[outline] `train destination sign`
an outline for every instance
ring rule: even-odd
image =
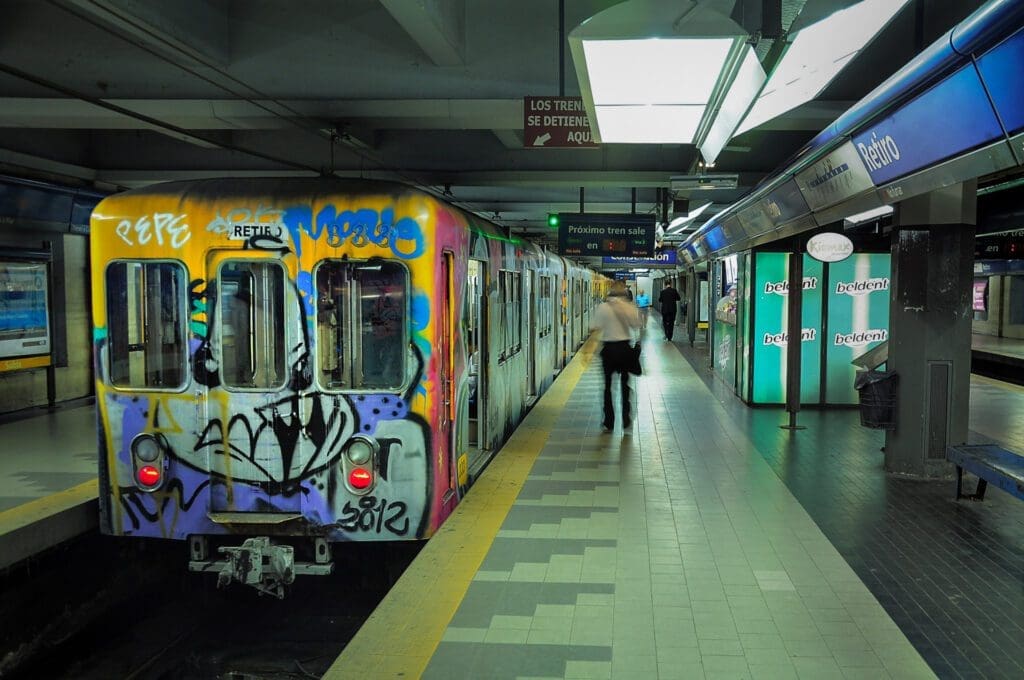
[[[588,115],[581,97],[548,97],[526,96],[524,100],[524,148],[595,148],[599,145],[593,140]]]
[[[655,216],[649,214],[559,213],[558,253],[565,256],[606,256],[650,258],[655,254]]]
[[[620,267],[626,266],[633,267],[672,267],[677,265],[677,252],[674,248],[657,251],[653,257],[646,257],[642,258],[634,257],[622,257],[606,256],[602,258],[602,266],[607,267],[611,266]]]

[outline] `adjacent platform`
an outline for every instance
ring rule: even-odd
[[[0,425],[0,550],[0,570],[82,533],[97,528],[96,433],[94,406],[82,406],[11,421]]]
[[[1024,340],[1020,339],[999,337],[979,334],[972,334],[972,352],[986,354],[1013,360],[1024,362]]]
[[[885,678],[948,677],[1012,677],[1022,669],[1012,658],[1024,639],[1020,623],[1024,602],[1019,586],[1024,508],[1011,498],[967,506],[955,502],[952,481],[920,483],[889,479],[881,470],[881,433],[860,428],[856,410],[831,410],[801,414],[808,429],[794,435],[777,427],[785,419],[779,410],[746,408],[701,369],[707,358],[653,338],[646,344],[634,436],[601,433],[599,408],[602,377],[589,345],[541,401],[463,504],[427,547],[325,677],[530,678],[689,678],[712,677]],[[1000,601],[969,599],[988,586]]]

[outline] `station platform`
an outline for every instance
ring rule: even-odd
[[[972,337],[972,355],[976,358],[982,358],[990,361],[1017,366],[1024,365],[1024,339],[1020,339],[992,336],[974,333]]]
[[[540,401],[440,532],[430,542],[324,677],[527,678],[1008,678],[1024,676],[1018,651],[1023,644],[1024,504],[1005,494],[989,494],[984,503],[956,503],[951,480],[924,482],[892,478],[882,471],[884,433],[862,428],[854,408],[801,412],[802,431],[791,433],[778,427],[788,419],[782,410],[747,408],[706,370],[706,353],[660,339],[652,319],[644,348],[645,375],[637,379],[637,414],[632,435],[602,433],[600,407],[603,380],[594,344],[588,344]],[[971,437],[1024,451],[1019,413],[1024,412],[1024,390],[978,377],[972,384],[972,411],[984,413]]]
[[[0,423],[0,570],[87,531],[94,530],[98,524],[97,491],[97,443],[94,406],[89,405],[70,408],[60,408],[53,412]]]

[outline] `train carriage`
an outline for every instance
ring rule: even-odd
[[[323,178],[319,179],[212,180],[171,183],[108,197],[94,210],[91,227],[95,365],[100,444],[101,526],[107,534],[189,540],[192,570],[218,572],[225,583],[237,579],[279,596],[296,573],[329,573],[332,545],[347,541],[424,539],[433,534],[588,330],[591,276],[575,265],[531,245],[509,239],[494,225],[404,185]]]

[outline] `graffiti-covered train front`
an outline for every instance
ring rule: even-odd
[[[349,541],[425,539],[433,534],[501,443],[583,339],[598,281],[579,268],[536,247],[512,241],[491,224],[403,185],[322,178],[281,180],[206,180],[166,184],[109,197],[94,210],[91,223],[94,344],[100,444],[101,526],[107,534],[189,540],[192,570],[219,572],[222,581],[241,580],[278,595],[295,574],[329,572],[331,544]],[[311,561],[303,562],[292,553],[297,537],[313,548]]]

